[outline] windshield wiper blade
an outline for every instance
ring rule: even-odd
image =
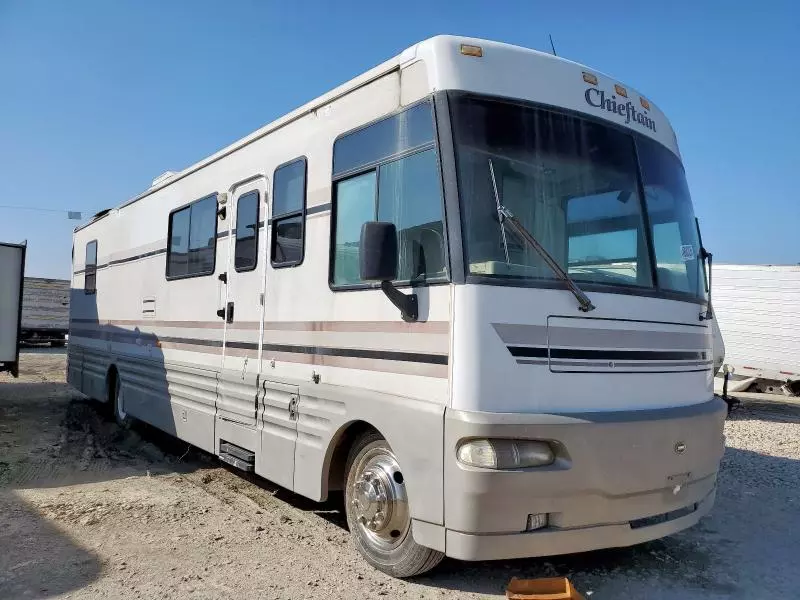
[[[579,309],[583,312],[590,312],[596,308],[588,297],[577,285],[574,281],[552,256],[519,221],[508,208],[502,205],[497,188],[492,160],[489,158],[489,165],[498,216],[500,223],[507,263],[509,260],[505,230],[505,222],[507,221],[515,233],[538,253],[558,278],[564,281],[568,289],[575,297],[579,304]]]

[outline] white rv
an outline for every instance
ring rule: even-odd
[[[431,568],[445,555],[467,560],[540,556],[635,544],[688,528],[709,511],[714,501],[726,405],[712,395],[712,343],[702,250],[674,132],[660,110],[636,90],[594,70],[541,52],[489,41],[443,36],[429,39],[181,172],[164,174],[147,191],[75,230],[68,382],[92,397],[111,402],[119,420],[140,419],[306,497],[323,501],[332,490],[344,490],[346,516],[356,545],[371,564],[395,576],[411,576]]]

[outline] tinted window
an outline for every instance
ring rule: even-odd
[[[217,208],[216,196],[209,196],[170,214],[167,266],[167,277],[175,278],[213,274],[215,267]]]
[[[306,160],[302,158],[280,167],[275,171],[274,177],[271,248],[271,260],[274,267],[294,266],[301,263],[303,259],[304,235],[304,215],[306,199],[306,173],[307,167]]]
[[[245,271],[255,269],[257,262],[259,203],[259,193],[254,191],[239,197],[237,204],[236,225],[235,260],[235,271]]]
[[[397,228],[399,260],[398,269],[398,281],[424,281],[446,277],[444,232],[442,214],[442,198],[436,150],[430,149],[383,164],[362,174],[336,182],[335,235],[332,284],[338,286],[362,284],[359,274],[359,245],[362,226],[365,222],[376,220],[394,223]]]
[[[338,285],[356,284],[361,282],[359,274],[359,244],[362,224],[375,218],[376,188],[376,172],[373,171],[336,183],[336,212],[333,284]]]
[[[96,278],[97,256],[97,241],[91,241],[86,246],[85,273],[85,283],[84,285],[85,293],[96,293]]]
[[[305,186],[306,164],[305,159],[301,159],[278,168],[275,172],[274,179],[273,210],[273,216],[279,216],[293,212],[301,211],[305,202]]]
[[[395,223],[398,231],[398,246],[399,252],[398,281],[421,280],[444,275],[445,269],[444,237],[442,217],[442,205],[437,157],[435,150],[431,149],[379,166],[378,220]]]
[[[424,102],[405,111],[340,138],[336,141],[334,149],[334,177],[380,161],[411,149],[423,146],[434,141],[433,115],[430,103]]]
[[[461,97],[452,104],[453,108],[463,229],[469,272],[476,275],[522,280],[551,279],[556,276],[539,254],[497,219],[497,200],[507,207],[562,268],[578,281],[617,285],[653,286],[641,198],[639,194],[635,147],[631,137],[613,128],[571,116],[507,102]]]
[[[705,294],[704,272],[700,253],[699,236],[685,174],[679,159],[672,152],[655,142],[640,136],[637,143],[647,208],[651,224],[659,288],[688,293],[702,298]]]

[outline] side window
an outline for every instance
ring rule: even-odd
[[[92,294],[96,293],[96,281],[97,259],[97,240],[87,243],[86,248],[84,288],[86,294]]]
[[[351,285],[360,283],[359,270],[359,246],[362,223],[375,219],[377,173],[375,170],[341,181],[337,184],[336,193],[337,207],[336,211],[335,232],[334,268],[333,283],[337,285]]]
[[[442,195],[437,153],[434,144],[432,105],[426,102],[338,139],[334,146],[335,230],[333,249],[331,282],[334,287],[362,285],[359,275],[359,242],[362,225],[369,220],[392,222],[397,227],[399,256],[398,282],[416,282],[446,279],[446,270]]]
[[[186,278],[213,274],[215,267],[217,223],[217,202],[216,195],[212,195],[195,202],[170,214],[166,275],[168,279]]]
[[[305,158],[300,158],[277,168],[273,180],[273,196],[270,255],[273,267],[298,266],[303,261],[304,247],[304,228],[306,197],[306,180],[307,164]]]
[[[254,270],[257,264],[258,234],[259,208],[259,194],[256,190],[238,197],[236,219],[236,233],[234,265],[237,272]]]
[[[687,261],[681,256],[682,242],[683,238],[680,229],[680,224],[674,220],[668,222],[652,224],[653,243],[657,258],[658,274],[662,286],[668,289],[688,293],[697,293],[687,269]]]

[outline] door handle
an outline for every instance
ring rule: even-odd
[[[227,323],[232,323],[234,318],[234,302],[228,302],[226,308],[221,308],[216,311],[216,315],[220,318],[225,319]]]

